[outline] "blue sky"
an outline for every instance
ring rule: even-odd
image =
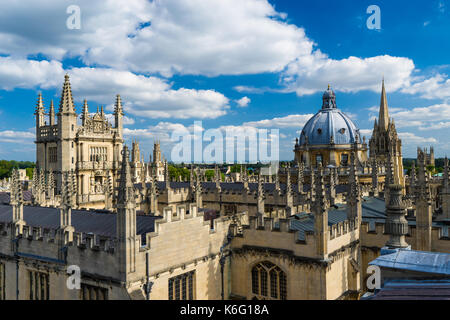
[[[450,4],[449,0],[415,1],[348,1],[234,0],[175,0],[153,1],[140,0],[120,1],[35,1],[27,0],[14,3],[2,0],[0,14],[0,159],[34,160],[34,110],[38,92],[42,92],[47,109],[52,98],[57,106],[65,72],[69,73],[78,112],[85,97],[93,113],[101,103],[110,113],[117,93],[121,94],[126,114],[125,134],[128,144],[133,139],[139,140],[147,160],[155,138],[161,141],[163,151],[169,159],[173,144],[169,137],[175,129],[192,130],[194,121],[201,120],[204,128],[233,129],[239,132],[249,127],[280,129],[280,159],[293,159],[293,143],[307,119],[321,107],[321,96],[329,82],[336,93],[338,107],[351,116],[364,135],[369,139],[380,100],[381,78],[385,77],[389,106],[403,144],[404,157],[414,157],[417,146],[435,146],[436,157],[450,154],[448,139],[450,131],[450,88],[448,56],[450,49]],[[70,4],[80,7],[81,29],[68,29],[65,22],[70,15],[65,11]],[[381,30],[367,29],[366,22],[371,15],[365,12],[371,4],[380,7]]]

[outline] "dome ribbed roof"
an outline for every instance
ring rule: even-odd
[[[306,144],[306,141],[309,145],[338,144],[351,144],[355,142],[357,135],[359,141],[359,131],[351,119],[340,110],[338,109],[336,105],[334,92],[328,87],[323,96],[323,102],[322,109],[311,118],[307,122],[303,128],[300,137],[300,145]]]

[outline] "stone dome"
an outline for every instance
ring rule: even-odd
[[[359,130],[350,118],[337,108],[334,92],[329,88],[324,92],[322,109],[311,118],[307,122],[303,128],[300,137],[300,145],[311,145],[346,144],[351,144],[356,141],[360,141]]]

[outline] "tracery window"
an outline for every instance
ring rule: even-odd
[[[168,287],[169,295],[169,300],[193,300],[195,295],[194,292],[194,288],[195,270],[169,279]]]
[[[254,298],[261,299],[272,299],[287,300],[287,278],[285,272],[281,270],[278,266],[268,261],[265,261],[258,264],[253,267],[251,272],[252,288],[252,293],[255,295]]]
[[[45,273],[30,270],[28,273],[29,277],[29,300],[49,300],[49,275]]]

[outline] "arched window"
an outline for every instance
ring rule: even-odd
[[[287,300],[287,280],[286,275],[279,267],[272,263],[268,261],[264,261],[254,266],[251,271],[252,287],[253,298],[260,299],[272,299]]]

